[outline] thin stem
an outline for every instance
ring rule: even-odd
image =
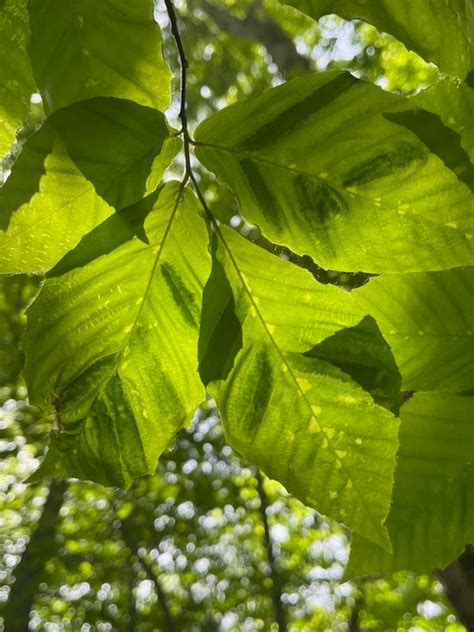
[[[180,61],[181,71],[180,102],[180,108],[179,117],[181,121],[183,138],[185,162],[185,175],[183,180],[183,184],[190,178],[194,182],[194,178],[192,172],[190,153],[190,140],[187,116],[187,70],[189,66],[180,34],[177,17],[172,0],[164,0],[171,25],[171,30],[177,46]]]
[[[208,206],[206,201],[200,189],[196,178],[193,172],[191,162],[190,145],[193,144],[189,132],[187,113],[187,70],[189,66],[180,33],[176,14],[172,0],[165,0],[165,3],[171,26],[171,30],[177,46],[181,66],[180,109],[179,116],[182,128],[185,162],[185,175],[183,179],[183,186],[189,178],[192,183],[198,198],[204,210],[208,220],[219,233],[218,225]]]

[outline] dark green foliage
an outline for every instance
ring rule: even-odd
[[[365,609],[375,607],[369,588],[360,587],[344,600],[334,622],[309,605],[299,590],[312,569],[305,552],[320,535],[303,526],[324,523],[313,509],[343,524],[353,535],[347,575],[440,567],[452,561],[473,537],[469,492],[472,488],[472,302],[474,158],[471,9],[466,2],[314,0],[180,3],[139,0],[76,1],[70,6],[59,0],[6,0],[0,7],[0,146],[3,155],[0,197],[0,385],[16,386],[23,366],[28,394],[51,438],[37,470],[22,472],[29,481],[76,478],[120,489],[113,492],[90,486],[71,492],[83,510],[102,493],[103,521],[91,510],[84,525],[79,510],[51,496],[16,574],[8,618],[17,606],[19,589],[26,595],[20,627],[46,603],[75,629],[108,621],[113,629],[213,630],[242,628],[247,617],[257,629],[342,629],[380,629],[380,617],[367,622]],[[103,604],[65,613],[61,594],[84,582]],[[226,440],[252,469],[240,470],[220,434],[203,441],[214,426],[201,407],[218,407]],[[76,535],[88,529],[104,535],[108,549],[97,552]],[[297,551],[273,525],[300,530]],[[39,552],[34,541],[49,519],[49,548]],[[304,508],[262,477],[260,469],[308,506]],[[396,607],[387,629],[407,629]],[[172,75],[182,104],[170,108]],[[53,600],[46,594],[55,572],[59,573]],[[155,598],[141,604],[145,580]],[[194,418],[193,439],[179,434]],[[120,586],[110,600],[100,585]],[[353,58],[337,57],[342,41]],[[212,596],[212,606],[204,617],[201,603]],[[102,570],[93,567],[96,554],[106,561]],[[2,416],[15,408],[6,395]],[[412,612],[421,593],[414,587]],[[314,22],[331,10],[339,15]]]

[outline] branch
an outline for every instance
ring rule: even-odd
[[[205,212],[207,219],[219,233],[218,225],[207,204],[192,169],[190,154],[190,147],[191,141],[188,124],[187,115],[187,73],[188,63],[180,34],[177,18],[172,0],[165,0],[165,3],[170,21],[172,33],[176,43],[180,60],[181,72],[181,87],[180,110],[179,117],[181,121],[183,138],[186,171],[182,183],[183,187],[188,179],[192,182],[198,198]]]
[[[188,126],[187,113],[187,69],[189,65],[186,56],[179,30],[177,19],[172,0],[164,0],[171,25],[171,30],[177,46],[180,62],[181,70],[180,103],[180,108],[179,117],[181,121],[184,147],[185,163],[186,172],[183,181],[183,187],[189,177],[192,179],[192,171],[190,155],[190,139]]]
[[[37,593],[44,574],[45,564],[57,553],[57,545],[55,538],[59,515],[67,485],[66,481],[53,479],[50,484],[50,489],[35,531],[32,534],[27,547],[13,573],[15,581],[11,588],[8,601],[5,608],[3,626],[9,632],[23,632],[28,629],[30,614]]]
[[[169,607],[167,595],[162,587],[160,579],[153,566],[145,557],[139,554],[139,547],[134,534],[134,525],[129,517],[121,521],[121,531],[125,544],[132,554],[136,555],[141,565],[154,585],[158,600],[163,613],[165,628],[165,632],[178,632],[176,625]]]
[[[445,569],[436,571],[435,574],[442,583],[444,587],[446,596],[450,602],[460,622],[465,626],[467,631],[474,630],[474,546],[470,544],[459,558],[446,567]]]
[[[279,575],[273,550],[273,546],[267,517],[268,499],[263,484],[263,480],[260,472],[257,468],[256,474],[257,484],[257,489],[260,501],[260,511],[264,528],[264,537],[270,571],[270,577],[272,581],[272,599],[275,612],[275,616],[278,626],[279,632],[286,632],[287,626],[286,617],[281,598],[282,594],[281,580]]]

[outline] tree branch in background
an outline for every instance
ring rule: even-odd
[[[348,622],[347,627],[347,632],[360,632],[360,621],[359,617],[364,601],[362,593],[356,596]]]
[[[147,574],[149,578],[153,583],[157,597],[159,603],[163,614],[164,626],[164,632],[179,632],[169,607],[167,596],[162,587],[161,582],[155,570],[145,557],[139,553],[139,544],[135,536],[135,529],[131,518],[121,520],[121,530],[125,544],[132,554],[136,556],[139,562]]]
[[[4,613],[4,629],[9,632],[24,632],[29,629],[30,613],[41,582],[43,578],[46,563],[55,555],[57,548],[55,537],[59,514],[67,487],[67,482],[63,480],[51,480],[49,492],[36,528],[31,536],[26,549],[20,561],[14,571],[15,582],[11,587],[9,598]]]
[[[264,534],[265,544],[270,572],[270,576],[272,583],[272,598],[275,614],[275,618],[278,625],[279,632],[286,632],[287,628],[286,616],[281,599],[282,593],[281,581],[278,572],[276,561],[274,556],[273,547],[267,516],[268,500],[263,484],[263,480],[260,472],[257,468],[256,474],[257,484],[257,490],[260,501],[260,511],[264,528]]]
[[[263,8],[258,0],[251,5],[246,17],[242,20],[232,15],[226,10],[216,6],[205,0],[202,3],[202,9],[210,16],[220,29],[237,37],[262,43],[265,47],[282,74],[286,77],[290,75],[294,76],[310,70],[310,63],[308,59],[299,54],[292,39],[274,19],[264,14]]]
[[[435,574],[442,583],[444,587],[446,596],[451,603],[455,613],[459,620],[466,628],[470,632],[474,631],[474,545],[468,545],[462,555],[444,569],[436,571]]]

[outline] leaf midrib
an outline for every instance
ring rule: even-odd
[[[265,320],[256,303],[251,290],[247,284],[233,255],[231,248],[227,243],[219,227],[217,227],[217,232],[232,263],[235,269],[240,282],[247,294],[253,308],[257,314],[267,336],[284,364],[296,387],[311,414],[311,418],[314,419],[320,431],[325,438],[332,453],[336,461],[340,466],[340,471],[346,475],[348,480],[352,480],[352,477],[348,475],[347,469],[332,445],[332,441],[315,415],[312,410],[311,404],[297,380],[292,368],[287,361],[285,353],[281,350],[268,328]],[[381,526],[386,531],[386,527],[373,516],[370,505],[368,505],[358,489],[358,485],[354,485],[354,489],[361,503],[375,528],[375,533],[379,532]],[[387,508],[386,519],[389,511]],[[375,543],[380,545],[380,541]]]

